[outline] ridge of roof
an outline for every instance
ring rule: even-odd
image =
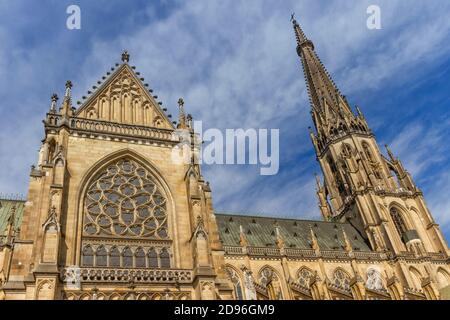
[[[282,217],[263,215],[258,215],[258,213],[248,213],[250,214],[243,213],[239,213],[221,212],[215,211],[214,213],[219,216],[241,217],[248,218],[269,219],[278,220],[293,221],[297,221],[315,223],[319,223],[340,224],[349,224],[346,222],[332,221],[314,220],[302,219],[292,218]]]

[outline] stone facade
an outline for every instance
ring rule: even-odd
[[[67,82],[64,98],[60,106],[55,94],[44,122],[45,132],[37,165],[31,169],[27,201],[1,201],[3,222],[0,252],[0,299],[307,299],[439,299],[450,282],[449,250],[444,238],[427,207],[422,193],[402,165],[389,149],[387,158],[380,151],[374,137],[360,109],[355,115],[315,53],[313,43],[306,38],[297,22],[292,20],[310,96],[315,130],[310,133],[325,179],[317,178],[317,192],[324,221],[308,221],[229,215],[214,212],[209,184],[204,179],[196,160],[197,144],[187,144],[191,157],[186,163],[173,161],[173,150],[184,138],[173,133],[179,128],[195,139],[191,116],[184,113],[184,101],[179,100],[179,124],[174,123],[135,69],[129,62],[129,53],[123,52],[121,64],[111,69],[79,108],[72,107],[71,82]]]

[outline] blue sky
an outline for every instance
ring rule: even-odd
[[[415,0],[363,0],[229,1],[91,1],[36,1],[0,0],[0,191],[4,193],[27,193],[29,166],[36,162],[38,146],[43,136],[42,120],[49,107],[51,94],[56,91],[61,97],[66,79],[73,80],[75,100],[80,99],[119,59],[123,49],[128,49],[131,55],[131,65],[135,65],[172,114],[176,115],[176,102],[180,96],[184,97],[187,112],[203,122],[205,127],[228,128],[280,128],[280,173],[275,176],[259,176],[259,168],[251,166],[209,166],[202,169],[212,186],[215,208],[222,211],[272,214],[286,217],[319,218],[313,173],[319,171],[307,129],[311,124],[309,108],[301,66],[295,51],[295,41],[289,17],[294,10],[306,34],[314,41],[318,54],[349,101],[361,107],[377,137],[379,145],[390,144],[425,194],[428,206],[450,239],[450,145],[447,138],[450,132],[449,92],[450,54],[450,2],[446,0],[423,1]],[[370,30],[366,28],[367,6],[377,3],[381,8],[382,30]],[[81,30],[67,30],[66,25],[66,7],[75,3],[81,7]]]

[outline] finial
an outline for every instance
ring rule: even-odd
[[[73,86],[72,82],[69,80],[67,80],[65,86],[66,87],[65,96],[66,98],[70,98],[71,96],[71,89]]]
[[[395,161],[396,160],[391,150],[387,144],[386,143],[385,147],[388,153],[388,154],[392,161]]]
[[[129,61],[130,56],[127,50],[124,50],[122,54],[122,60],[124,63],[128,63]]]
[[[56,105],[58,98],[57,94],[55,92],[51,97],[51,106],[50,111],[52,112],[56,112]]]
[[[295,25],[296,22],[295,17],[295,13],[294,11],[291,15],[291,17],[290,21],[294,23]]]
[[[184,110],[184,100],[181,98],[180,97],[178,101],[179,109],[179,127],[182,128],[186,128],[186,118]]]
[[[13,205],[11,208],[11,212],[10,216],[8,220],[8,224],[12,226],[13,226],[15,222],[16,206],[17,205]]]
[[[321,186],[321,182],[319,177],[317,173],[315,173],[315,177],[318,190],[319,191],[320,191],[322,187]]]
[[[344,229],[343,227],[342,230],[342,231],[344,239],[345,246],[345,250],[349,252],[352,251],[352,247],[350,242]]]
[[[311,241],[311,243],[312,249],[317,250],[319,250],[319,246],[318,241],[314,232],[311,225],[308,227],[310,227]]]

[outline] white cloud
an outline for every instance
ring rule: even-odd
[[[176,102],[181,95],[185,98],[187,111],[203,121],[206,126],[222,128],[254,127],[282,128],[281,139],[284,145],[280,176],[261,179],[256,168],[226,166],[205,168],[205,174],[212,184],[215,203],[222,209],[262,211],[292,216],[318,216],[311,173],[297,167],[310,168],[315,165],[307,129],[310,122],[309,107],[300,63],[295,51],[296,46],[289,16],[293,10],[308,36],[314,41],[317,51],[343,91],[347,95],[373,88],[380,89],[393,83],[400,83],[415,74],[415,69],[427,60],[434,62],[449,54],[449,24],[445,12],[450,12],[450,5],[445,2],[381,1],[383,31],[371,31],[366,28],[366,8],[373,1],[302,1],[266,2],[250,1],[195,1],[179,4],[166,18],[155,20],[158,14],[153,7],[145,9],[151,19],[147,26],[133,30],[127,30],[109,39],[95,38],[89,54],[76,61],[83,61],[74,74],[63,76],[75,80],[74,95],[80,97],[119,59],[121,51],[126,48],[131,52],[131,60],[172,113],[176,114]],[[59,34],[52,44],[45,43],[27,52],[21,52],[18,44],[11,40],[14,35],[8,34],[8,25],[0,27],[0,39],[17,46],[10,51],[0,46],[0,84],[14,83],[14,88],[0,91],[18,110],[14,113],[4,110],[13,121],[2,126],[0,188],[7,190],[18,189],[25,190],[26,177],[24,173],[35,158],[41,131],[41,119],[55,84],[51,81],[56,73],[60,78],[66,64],[74,63],[69,58],[75,56],[65,34]],[[407,151],[400,150],[412,172],[420,172],[425,169],[423,154],[406,155]],[[418,123],[413,138],[425,132],[424,124]],[[12,150],[15,145],[27,146],[14,151],[16,161],[9,165]],[[23,108],[23,102],[13,101],[25,95],[28,106]],[[54,62],[56,56],[44,52],[53,52],[55,47],[62,51]],[[381,114],[379,119],[371,119],[372,124],[382,122],[387,115]],[[441,137],[430,135],[430,140]],[[402,142],[398,141],[396,147],[401,147]],[[17,127],[24,129],[18,134]],[[43,82],[37,85],[31,81]]]

